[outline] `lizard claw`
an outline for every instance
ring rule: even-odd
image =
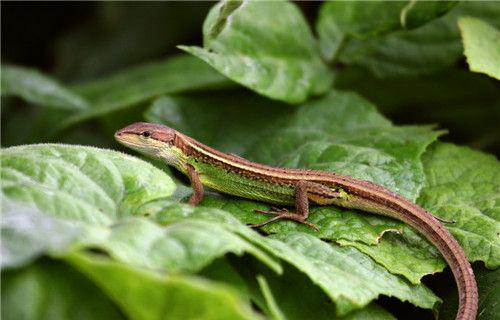
[[[308,226],[318,232],[320,231],[319,227],[309,222],[301,215],[294,213],[290,213],[287,208],[283,208],[271,207],[269,211],[261,210],[254,210],[255,212],[268,215],[273,215],[275,216],[261,223],[248,225],[253,228],[259,228],[272,222],[285,219],[286,220],[292,220],[297,222]]]

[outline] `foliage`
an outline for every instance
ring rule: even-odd
[[[245,225],[266,219],[253,211],[269,205],[210,192],[196,209],[184,203],[192,191],[171,169],[114,150],[113,132],[131,121],[147,121],[166,124],[219,150],[271,165],[333,171],[378,183],[421,205],[442,219],[455,221],[446,225],[464,249],[478,276],[480,307],[478,319],[495,319],[500,255],[500,164],[495,157],[469,147],[495,152],[499,142],[498,37],[500,6],[493,2],[328,2],[318,5],[280,1],[223,1],[210,8],[207,4],[161,3],[138,5],[99,3],[87,21],[58,39],[53,75],[19,63],[15,55],[2,52],[1,248],[2,256],[2,319],[125,319],[393,319],[413,315],[422,319],[440,311],[446,319],[454,317],[455,286],[441,285],[435,272],[450,273],[436,248],[405,224],[386,217],[331,206],[311,208],[310,221],[320,227],[320,233],[287,220],[268,225],[258,232]],[[185,35],[203,22],[201,47]],[[438,138],[469,144],[464,146],[440,142]],[[182,51],[164,56],[177,45]],[[165,20],[173,32],[165,32]],[[105,30],[96,37],[96,28]]]

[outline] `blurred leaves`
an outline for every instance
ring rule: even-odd
[[[435,19],[450,10],[457,3],[452,1],[429,2],[421,1],[395,1],[351,2],[338,1],[336,2],[326,2],[320,7],[317,28],[320,38],[320,42],[323,55],[328,60],[333,60],[343,42],[349,41],[349,38],[368,38],[403,29],[413,29]]]
[[[88,108],[87,103],[84,99],[58,83],[54,80],[34,70],[18,66],[8,65],[2,65],[1,70],[1,96],[16,96],[22,98],[31,103],[42,106],[77,111]]]
[[[60,78],[75,82],[87,81],[114,72],[131,65],[138,64],[144,61],[163,57],[166,53],[175,52],[174,46],[185,37],[198,34],[201,27],[203,19],[210,7],[210,3],[191,3],[187,5],[176,2],[157,2],[144,5],[128,2],[98,2],[93,9],[93,15],[85,19],[81,24],[66,31],[56,43],[56,61],[55,72]]]
[[[2,195],[1,222],[0,221],[1,231],[1,253],[2,257],[1,264],[1,268],[9,268],[23,266],[34,260],[40,256],[49,252],[59,252],[65,250],[76,238],[81,231],[79,227],[70,224],[65,221],[59,220],[40,212],[37,208],[9,200]]]
[[[124,264],[118,263],[108,259],[81,254],[71,254],[67,259],[75,268],[85,274],[107,293],[117,304],[130,319],[146,320],[153,319],[258,319],[249,306],[235,290],[226,285],[193,276],[179,275],[162,275],[149,270],[132,268]]]
[[[49,136],[80,122],[131,107],[159,95],[176,93],[199,89],[203,89],[225,85],[225,79],[197,59],[186,56],[180,56],[162,61],[138,66],[87,84],[77,85],[72,89],[90,102],[90,108],[86,111],[71,114],[49,131]]]
[[[500,80],[500,31],[499,31],[489,24],[479,19],[466,17],[459,19],[459,26],[461,30],[465,53],[469,66],[472,71],[485,73],[499,80]]]
[[[342,51],[338,53],[338,61],[346,65],[354,65],[363,67],[379,78],[388,78],[424,75],[441,70],[454,64],[460,59],[462,52],[459,30],[457,24],[457,18],[463,15],[478,17],[497,25],[500,12],[500,6],[494,2],[461,2],[448,13],[442,17],[413,30],[403,30],[391,32],[379,37],[372,37],[365,39],[352,39],[344,45]]]
[[[2,319],[8,320],[29,319],[67,319],[72,320],[99,319],[125,319],[121,312],[107,296],[94,284],[88,281],[86,277],[64,263],[43,259],[28,266],[14,270],[2,270],[2,291],[1,300],[2,306],[1,313]]]

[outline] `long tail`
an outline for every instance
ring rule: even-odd
[[[340,202],[339,205],[389,216],[402,221],[408,224],[414,228],[427,238],[430,242],[436,246],[446,260],[452,271],[458,288],[459,298],[459,309],[457,313],[456,320],[475,320],[478,307],[478,296],[477,287],[472,268],[465,255],[464,251],[450,232],[429,212],[408,200],[382,187],[366,182],[352,179],[356,185],[350,185],[350,193],[356,195],[351,197],[348,202]],[[360,189],[354,189],[361,187],[369,188],[367,192]],[[383,194],[383,197],[376,194]],[[363,197],[359,196],[364,193]]]
[[[463,250],[456,240],[442,224],[431,214],[418,206],[419,215],[412,215],[411,220],[415,220],[420,219],[422,223],[415,221],[406,221],[418,230],[430,241],[436,246],[445,258],[453,273],[458,288],[459,298],[459,308],[457,313],[456,320],[475,320],[478,307],[478,293],[475,278],[470,264],[467,259]]]

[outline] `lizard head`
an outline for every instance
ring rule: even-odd
[[[163,125],[143,122],[136,122],[117,131],[114,136],[117,141],[122,144],[145,155],[163,160],[170,164],[175,165],[177,161],[178,157],[177,147],[174,144],[176,136],[179,133],[173,129]]]

